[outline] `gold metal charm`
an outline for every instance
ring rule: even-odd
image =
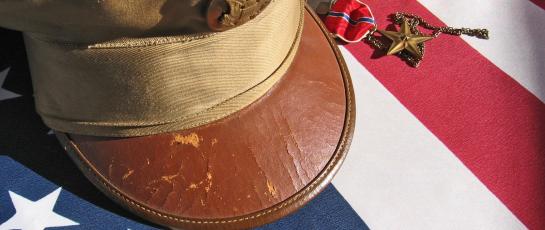
[[[413,34],[406,19],[401,25],[401,28],[399,32],[391,31],[379,30],[379,32],[389,39],[393,41],[387,53],[387,55],[395,54],[401,52],[402,50],[406,50],[416,58],[421,59],[423,54],[419,48],[418,45],[426,41],[433,39],[434,37],[417,34]]]
[[[214,31],[224,31],[241,25],[249,21],[257,16],[272,0],[210,0],[208,7],[207,15],[207,19],[209,27]]]

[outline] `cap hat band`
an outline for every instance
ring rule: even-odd
[[[303,1],[276,0],[252,21],[229,31],[205,35],[155,38],[128,39],[84,46],[63,44],[38,39],[26,33],[25,38],[32,74],[37,110],[47,125],[57,130],[70,133],[104,136],[139,136],[190,128],[222,118],[239,110],[256,100],[270,89],[287,70],[295,55],[302,29]]]

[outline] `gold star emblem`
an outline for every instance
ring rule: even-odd
[[[410,53],[415,57],[419,59],[423,58],[422,57],[422,53],[418,47],[418,45],[426,41],[433,39],[433,37],[414,34],[411,31],[407,20],[404,20],[401,26],[400,32],[392,31],[379,30],[379,32],[392,41],[392,43],[387,53],[387,55],[395,54],[401,52],[402,50],[406,50]]]

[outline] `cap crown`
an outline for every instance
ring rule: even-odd
[[[254,18],[269,4],[270,0],[76,0],[2,0],[0,4],[0,26],[31,33],[46,39],[77,43],[105,41],[122,37],[140,37],[203,33],[214,31],[223,31],[242,24]]]

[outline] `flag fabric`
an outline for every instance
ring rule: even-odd
[[[460,0],[456,1],[436,0],[359,0],[372,10],[378,29],[393,28],[388,16],[398,11],[418,14],[433,25],[447,25],[455,27],[486,28],[490,30],[490,40],[443,35],[426,43],[426,54],[419,68],[411,68],[396,56],[386,56],[362,42],[340,46],[351,74],[356,96],[357,110],[356,127],[351,149],[342,168],[326,191],[298,212],[261,229],[395,229],[545,229],[545,67],[545,46],[542,41],[545,35],[545,0]],[[24,207],[39,206],[44,213],[54,224],[73,229],[144,229],[158,227],[123,210],[101,194],[81,175],[34,112],[30,79],[23,43],[19,33],[0,29],[0,153],[7,157],[0,157],[0,226],[14,227],[24,214]],[[48,223],[36,219],[37,226],[44,226]]]
[[[0,215],[0,229],[42,229],[52,227],[63,227],[66,229],[154,229],[147,226],[131,220],[119,216],[107,211],[79,198],[65,189],[46,180],[20,164],[6,156],[0,156],[0,206],[1,210]]]
[[[545,229],[545,68],[545,47],[541,39],[545,34],[545,13],[543,1],[511,0],[459,0],[455,1],[433,0],[367,0],[366,4],[372,9],[379,29],[390,28],[389,15],[398,11],[417,14],[433,25],[490,29],[490,40],[482,40],[470,37],[443,35],[426,43],[426,54],[419,68],[411,68],[396,56],[385,57],[363,42],[341,47],[354,81],[357,105],[357,124],[351,150],[340,172],[332,183],[372,229]]]
[[[43,229],[47,228],[62,229],[157,229],[153,226],[147,225],[112,213],[96,206],[84,200],[69,192],[67,188],[63,188],[45,179],[9,157],[0,155],[0,216],[0,230],[15,229]],[[329,186],[314,200],[297,212],[274,223],[258,228],[264,230],[287,229],[368,229],[361,219],[333,187]]]

